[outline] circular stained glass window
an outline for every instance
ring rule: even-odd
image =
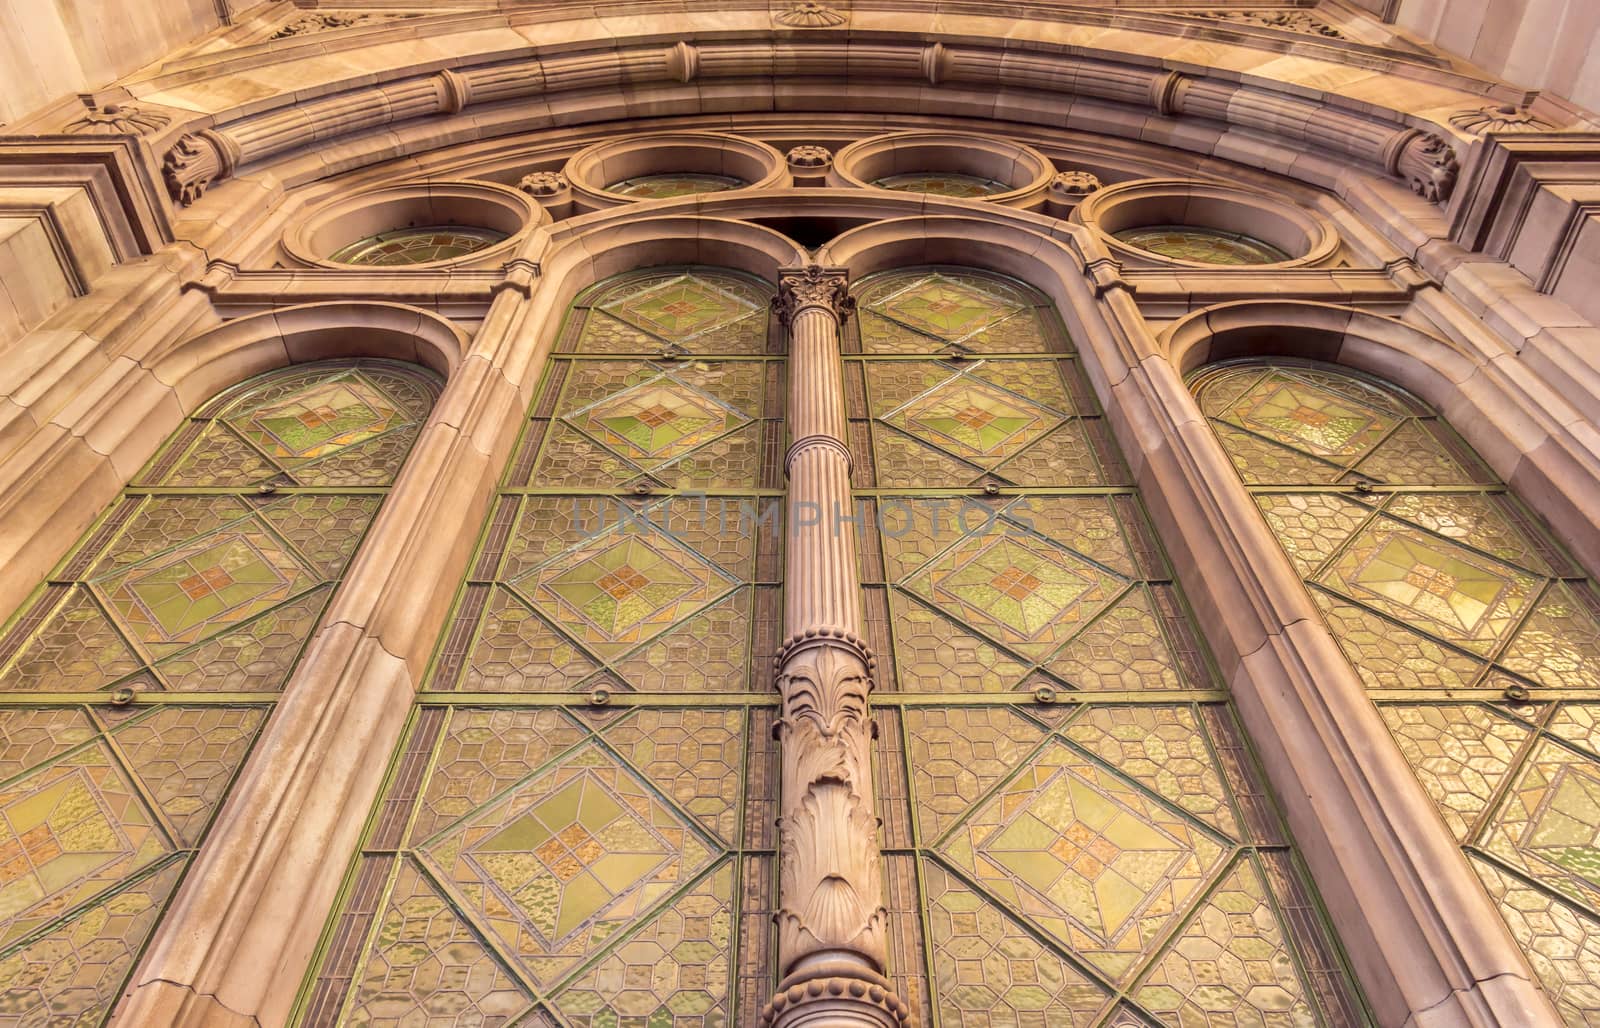
[[[486,248],[507,238],[505,233],[490,229],[461,226],[426,226],[389,231],[368,237],[346,246],[330,256],[330,260],[342,263],[365,266],[394,266],[413,265],[458,258]]]
[[[1122,230],[1114,234],[1118,240],[1159,255],[1177,260],[1220,265],[1253,265],[1278,263],[1292,260],[1289,255],[1270,244],[1249,236],[1215,229],[1176,225],[1159,225]]]
[[[945,196],[966,198],[992,195],[1009,191],[1011,187],[1002,182],[977,176],[954,173],[908,173],[888,176],[874,180],[872,184],[880,188]]]
[[[749,184],[745,179],[729,176],[693,173],[647,175],[622,180],[606,187],[608,192],[644,199],[663,199],[695,194],[725,191],[740,188]]]

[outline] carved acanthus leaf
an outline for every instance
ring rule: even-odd
[[[828,780],[810,787],[794,806],[785,808],[780,845],[780,892],[786,906],[776,914],[780,932],[780,950],[789,961],[806,952],[844,948],[870,955],[881,969],[884,956],[884,919],[876,838],[877,820],[850,788]]]
[[[1419,132],[1405,142],[1397,163],[1397,173],[1409,183],[1414,193],[1433,203],[1442,203],[1448,200],[1453,191],[1459,172],[1458,160],[1454,149],[1447,140],[1435,134]]]
[[[1333,39],[1344,39],[1348,38],[1339,28],[1314,12],[1302,9],[1290,10],[1239,10],[1226,9],[1193,12],[1192,16],[1263,28],[1269,28]]]
[[[776,682],[783,697],[784,714],[781,721],[792,728],[802,721],[810,721],[823,739],[831,739],[851,729],[860,729],[867,717],[867,701],[872,682],[863,660],[855,652],[833,645],[818,645],[802,651],[785,664]]]
[[[419,14],[366,12],[357,11],[315,11],[296,15],[279,27],[268,39],[277,40],[328,31],[367,26],[387,22],[417,18]]]
[[[199,133],[185,133],[164,155],[162,167],[163,175],[173,200],[183,206],[188,206],[199,200],[211,183],[231,171],[232,161],[225,144],[213,133],[203,131]]]
[[[803,310],[809,307],[822,308],[831,312],[842,322],[854,308],[854,300],[849,294],[847,276],[842,270],[825,268],[817,265],[810,265],[797,271],[785,272],[780,276],[778,292],[773,301],[774,306],[783,321],[788,324]]]

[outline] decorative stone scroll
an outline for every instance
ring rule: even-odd
[[[785,580],[785,640],[774,663],[782,710],[775,731],[782,745],[778,938],[781,981],[762,1018],[772,1028],[818,1025],[900,1028],[913,1016],[885,979],[887,934],[870,755],[872,728],[868,705],[876,662],[862,638],[854,522],[838,515],[853,508],[837,330],[853,305],[843,271],[810,266],[782,275],[774,307],[789,328],[791,344],[788,420],[792,444],[787,455],[789,540]]]
[[[1203,12],[1194,12],[1193,16],[1262,28],[1269,28],[1339,40],[1348,38],[1340,29],[1320,16],[1308,10],[1281,10],[1211,10]]]
[[[363,27],[380,23],[421,17],[417,14],[407,14],[349,11],[314,11],[295,16],[281,26],[268,39],[277,40],[349,28]]]

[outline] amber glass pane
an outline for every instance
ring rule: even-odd
[[[1225,364],[1200,374],[1194,384],[1199,402],[1365,684],[1403,752],[1469,858],[1564,1018],[1576,1026],[1600,1020],[1600,943],[1593,943],[1600,917],[1600,593],[1526,510],[1432,411],[1410,397],[1358,374],[1327,366],[1285,361]]]
[[[330,256],[329,260],[347,264],[369,266],[404,266],[459,258],[490,246],[507,238],[506,234],[495,230],[463,226],[425,226],[381,233],[350,244]]]
[[[654,269],[605,282],[576,301],[551,358],[385,789],[298,1012],[298,1024],[754,1025],[773,988],[770,923],[776,882],[771,671],[779,614],[782,359],[768,343],[770,291],[761,283],[725,271]]]
[[[880,728],[879,774],[896,983],[927,1024],[1360,1025],[1366,1018],[1238,727],[1068,339],[1048,303],[1017,283],[964,269],[930,268],[883,273],[858,284],[845,368],[863,541],[864,606],[883,674],[874,712]]]
[[[619,181],[606,187],[607,191],[642,199],[660,199],[737,189],[750,184],[742,178],[711,174],[688,173],[646,175]]]
[[[265,375],[212,402],[180,429],[0,635],[0,910],[0,1021],[18,1024],[95,1024],[108,1013],[167,901],[194,855],[435,399],[438,383],[421,370],[381,361],[312,364]]]
[[[1215,229],[1176,225],[1164,225],[1127,229],[1114,233],[1116,238],[1133,246],[1173,259],[1219,265],[1248,265],[1277,263],[1291,260],[1290,256],[1272,245],[1249,236]]]
[[[871,183],[883,189],[965,198],[986,196],[1009,191],[1011,187],[1002,182],[977,176],[954,173],[930,173],[898,174],[877,179]]]

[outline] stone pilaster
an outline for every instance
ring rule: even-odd
[[[868,708],[875,662],[861,635],[860,587],[855,565],[856,543],[841,382],[839,328],[851,305],[843,272],[814,266],[782,275],[777,305],[790,336],[788,422],[792,443],[785,457],[789,484],[786,513],[785,640],[775,661],[782,706],[778,729],[782,744],[779,931],[780,985],[763,1018],[776,1028],[896,1028],[909,1022],[910,1012],[885,979],[887,916],[881,902],[882,874],[870,764],[871,724]]]

